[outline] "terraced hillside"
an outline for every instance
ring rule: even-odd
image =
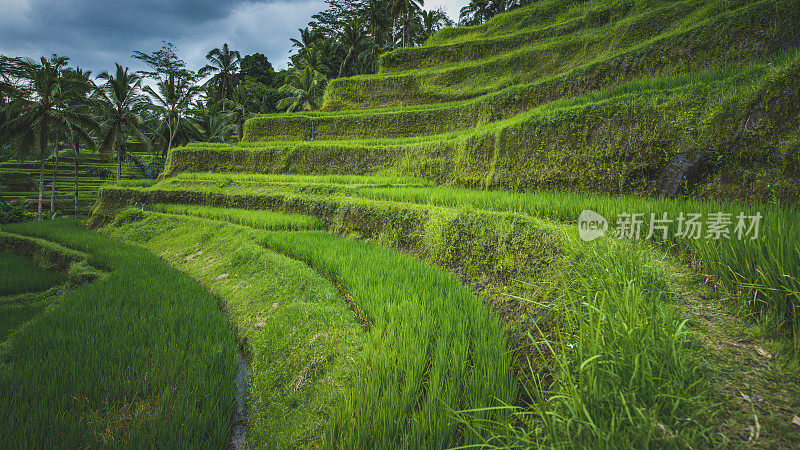
[[[399,50],[383,55],[380,74],[333,80],[326,91],[325,111],[263,116],[247,122],[243,145],[219,147],[204,145],[176,150],[168,174],[197,170],[272,173],[368,173],[422,177],[443,185],[520,190],[547,189],[653,195],[661,172],[674,156],[689,151],[700,151],[707,157],[702,176],[688,188],[691,195],[796,202],[798,166],[798,23],[800,19],[795,2],[772,0],[756,2],[677,1],[673,2],[578,2],[547,1],[501,16],[482,26],[441,31],[424,47]]]
[[[263,116],[247,121],[244,142],[237,145],[199,143],[172,150],[169,166],[153,186],[102,186],[88,225],[114,238],[146,248],[214,292],[229,315],[241,350],[252,366],[247,415],[247,445],[284,447],[439,448],[478,445],[507,447],[614,448],[739,446],[794,447],[800,439],[790,411],[800,411],[796,365],[800,339],[800,231],[797,207],[800,140],[800,12],[793,1],[587,1],[543,0],[477,26],[442,30],[422,47],[398,50],[382,56],[379,74],[334,80],[327,86],[324,111]],[[682,198],[655,197],[663,171],[678,155],[701,154],[701,168],[683,187]],[[609,219],[608,236],[584,242],[575,223],[585,209]],[[728,232],[686,232],[686,213],[710,221],[728,220]],[[643,218],[637,238],[621,224],[634,213]]]
[[[40,169],[38,161],[12,161],[0,162],[0,198],[9,201],[15,200],[24,202],[26,211],[36,212]],[[78,166],[78,179],[77,206],[79,215],[87,215],[96,200],[100,185],[113,179],[116,171],[116,165],[113,158],[86,151],[81,153]],[[55,179],[55,209],[62,215],[73,215],[75,210],[75,158],[73,150],[64,150],[59,154],[58,167]],[[49,211],[50,199],[52,191],[54,164],[54,157],[46,161],[44,182],[43,209]],[[123,178],[128,179],[141,177],[141,173],[133,163],[123,164]],[[144,164],[148,164],[153,156],[143,150],[130,152]]]

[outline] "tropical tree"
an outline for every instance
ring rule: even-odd
[[[390,33],[391,24],[391,15],[389,9],[389,3],[385,0],[367,0],[363,3],[361,17],[366,22],[369,33],[374,38],[381,35]]]
[[[396,20],[400,19],[402,31],[402,46],[406,48],[406,42],[407,36],[410,36],[411,30],[414,24],[414,20],[424,4],[424,0],[393,0],[393,19]]]
[[[161,116],[162,122],[154,134],[159,135],[161,130],[167,133],[167,143],[163,157],[165,161],[165,166],[176,137],[181,130],[185,131],[191,128],[186,113],[199,90],[191,78],[177,75],[173,73],[168,75],[165,80],[158,82],[155,89],[147,85],[144,90],[153,100],[152,106]]]
[[[91,81],[91,72],[85,72],[79,68],[64,71],[64,76],[70,80],[68,84],[72,88],[67,91],[69,94],[66,98],[67,109],[75,113],[77,117],[81,118],[80,122],[76,120],[65,123],[65,136],[68,143],[74,152],[74,213],[77,217],[78,211],[80,153],[81,145],[93,152],[96,148],[95,141],[90,133],[100,134],[99,125],[96,119],[91,113],[91,103],[89,97],[94,87]]]
[[[314,45],[315,42],[322,37],[319,32],[310,29],[307,27],[302,29],[298,29],[299,35],[299,39],[294,38],[290,38],[290,42],[292,43],[292,48],[290,52],[297,48],[298,52],[298,55],[301,55]]]
[[[490,0],[471,0],[469,4],[462,8],[460,11],[459,23],[462,25],[477,25],[483,23],[491,17],[491,9]]]
[[[42,57],[39,63],[29,59],[17,58],[7,62],[8,66],[6,70],[14,77],[24,81],[23,86],[17,90],[16,95],[7,106],[8,120],[3,132],[5,139],[14,138],[17,145],[22,148],[38,147],[40,172],[39,181],[37,219],[41,221],[44,183],[45,163],[50,142],[56,128],[63,123],[68,123],[76,119],[75,115],[64,107],[62,91],[66,86],[62,71],[67,66],[68,58],[54,55],[49,59]]]
[[[224,112],[215,104],[213,103],[207,105],[206,102],[196,101],[193,108],[190,111],[192,123],[199,133],[201,138],[205,142],[214,142],[219,143],[228,142],[236,131],[236,126],[230,123],[230,113]]]
[[[297,69],[309,69],[320,74],[329,74],[332,70],[330,60],[332,56],[338,53],[339,43],[332,39],[325,39],[310,47],[298,57],[294,67]]]
[[[101,151],[108,151],[113,150],[116,154],[117,162],[116,179],[119,180],[121,176],[121,170],[125,149],[122,145],[127,135],[131,135],[150,148],[150,142],[143,134],[140,114],[150,104],[146,96],[141,93],[141,77],[133,73],[129,73],[129,69],[116,64],[115,76],[105,72],[101,73],[98,78],[105,81],[103,85],[96,88],[94,94],[99,106],[101,117],[105,118],[102,124],[104,130],[100,147]]]
[[[287,83],[280,88],[279,92],[287,97],[278,102],[278,108],[290,112],[301,110],[306,111],[319,109],[322,98],[322,94],[326,80],[322,75],[309,67],[303,69],[294,71],[287,79]]]
[[[422,44],[430,38],[437,31],[446,26],[452,26],[453,24],[447,15],[440,9],[439,10],[421,11],[420,16],[420,32],[418,38],[419,43]]]
[[[235,81],[234,76],[239,69],[241,61],[241,56],[239,52],[230,49],[226,42],[221,48],[213,48],[205,57],[210,63],[199,70],[198,75],[205,76],[209,74],[214,74],[206,84],[211,90],[214,96],[214,100],[220,102],[224,99],[230,99],[235,85]]]
[[[354,18],[345,25],[340,37],[340,42],[346,51],[346,55],[341,64],[338,71],[338,77],[343,77],[347,71],[354,59],[358,57],[368,41],[360,19]]]

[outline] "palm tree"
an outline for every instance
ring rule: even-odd
[[[51,135],[58,124],[71,121],[73,115],[60,104],[64,97],[61,93],[64,81],[62,70],[68,62],[68,58],[54,55],[49,59],[41,58],[40,63],[27,59],[15,58],[8,69],[14,77],[25,80],[25,84],[17,93],[8,106],[7,113],[10,119],[5,128],[4,133],[6,138],[15,137],[18,145],[22,148],[30,148],[38,144],[40,170],[37,219],[41,221],[44,183],[45,161]]]
[[[393,0],[393,19],[396,20],[400,18],[403,31],[402,34],[402,46],[406,48],[406,39],[409,34],[409,28],[413,26],[414,19],[421,8],[424,4],[424,0]]]
[[[243,141],[243,134],[244,124],[251,115],[248,111],[246,104],[245,99],[236,99],[241,101],[230,100],[226,100],[230,109],[229,108],[228,118],[234,122],[238,135],[239,142]]]
[[[302,29],[298,29],[299,35],[299,39],[291,38],[289,42],[292,42],[292,49],[290,52],[297,47],[298,50],[298,55],[301,55],[314,45],[317,40],[321,38],[320,34],[315,31],[317,30],[311,30],[307,27]]]
[[[445,13],[440,10],[432,10],[430,11],[423,11],[420,13],[421,25],[421,31],[419,37],[420,44],[422,44],[426,41],[436,32],[445,26],[450,26],[452,23]]]
[[[116,64],[115,76],[105,72],[101,73],[98,78],[106,81],[103,85],[95,89],[95,96],[99,104],[102,115],[105,119],[103,123],[104,131],[100,147],[102,151],[114,150],[117,157],[117,164],[116,179],[119,180],[121,176],[121,168],[125,151],[122,144],[126,136],[126,132],[134,136],[148,147],[151,145],[142,132],[140,114],[149,104],[147,97],[141,94],[141,78],[134,73],[129,73],[129,69]]]
[[[99,132],[99,127],[94,117],[90,114],[88,96],[92,89],[89,72],[85,73],[80,69],[64,69],[61,74],[62,80],[57,102],[61,110],[59,115],[55,116],[52,124],[54,137],[56,141],[53,156],[53,162],[50,213],[55,214],[55,204],[56,182],[60,154],[64,141],[68,142],[75,151],[75,214],[77,215],[78,178],[79,150],[80,142],[85,142],[90,150],[94,148],[94,141],[89,133]]]
[[[190,111],[192,123],[199,133],[203,142],[214,142],[221,143],[229,141],[236,130],[234,125],[230,123],[230,114],[221,111],[216,104],[207,104],[201,101],[196,101],[193,108]]]
[[[357,18],[354,18],[346,23],[345,22],[340,38],[340,42],[346,50],[346,55],[339,68],[338,77],[343,77],[352,60],[360,54],[367,41],[361,21]]]
[[[90,78],[92,72],[85,72],[79,68],[65,72],[65,77],[71,78],[71,84],[70,94],[67,100],[68,109],[80,115],[82,119],[80,124],[76,121],[66,124],[66,138],[74,153],[74,215],[78,215],[79,172],[80,160],[80,148],[82,143],[87,150],[95,151],[95,141],[90,133],[100,134],[99,125],[94,117],[90,113],[92,105],[88,97],[94,88]]]
[[[374,38],[382,34],[386,34],[390,31],[391,23],[391,18],[389,12],[388,3],[384,0],[366,0],[363,5],[362,18],[366,21],[368,30],[371,36]]]
[[[306,49],[303,53],[297,60],[296,69],[304,69],[308,68],[321,74],[330,73],[332,70],[328,61],[332,55],[338,54],[339,44],[333,39],[327,39],[319,41],[314,45]]]
[[[293,112],[299,110],[306,111],[319,109],[325,82],[325,78],[320,74],[309,67],[304,68],[306,69],[296,70],[287,78],[287,83],[279,89],[279,92],[287,96],[278,102],[277,108]]]
[[[214,48],[207,54],[206,58],[210,63],[199,70],[198,74],[202,76],[213,73],[216,74],[205,84],[209,87],[213,89],[216,101],[221,101],[224,99],[230,99],[234,88],[234,75],[239,69],[241,61],[241,56],[239,52],[234,50],[230,50],[226,42],[221,48]]]
[[[177,77],[172,72],[166,79],[157,83],[155,89],[149,86],[144,87],[144,91],[151,96],[154,103],[152,107],[157,110],[163,120],[160,127],[167,132],[167,145],[164,157],[166,167],[171,149],[176,136],[181,129],[186,129],[188,122],[185,114],[195,96],[198,92],[198,87],[187,77]],[[159,130],[155,130],[157,135]]]

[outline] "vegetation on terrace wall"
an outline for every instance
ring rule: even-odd
[[[405,72],[336,79],[330,83],[325,93],[325,109],[353,109],[403,104],[431,103],[469,98],[567,71],[577,66],[606,59],[613,63],[607,72],[600,75],[617,79],[630,79],[637,76],[673,74],[720,64],[739,64],[762,60],[800,44],[800,36],[795,28],[800,18],[792,2],[781,0],[765,0],[757,3],[741,2],[732,12],[722,7],[696,15],[682,9],[686,3],[676,3],[675,11],[665,8],[627,20],[621,20],[597,29],[554,38],[483,60],[472,61],[472,56],[464,54],[461,63],[436,68],[418,69]]]
[[[662,170],[672,157],[686,150],[703,150],[708,160],[705,176],[688,191],[702,197],[783,202],[794,205],[798,197],[798,137],[800,93],[800,54],[794,52],[783,63],[753,70],[763,75],[753,79],[753,71],[709,72],[700,77],[677,77],[677,87],[652,82],[653,90],[626,90],[625,85],[579,99],[551,105],[467,132],[404,140],[290,142],[251,144],[247,147],[192,147],[175,150],[167,174],[188,171],[342,174],[382,173],[426,178],[438,184],[523,191],[539,189],[651,195]],[[649,86],[639,82],[635,87]]]

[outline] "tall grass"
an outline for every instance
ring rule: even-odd
[[[772,205],[747,205],[724,201],[655,199],[585,193],[550,192],[519,193],[503,191],[479,191],[454,188],[432,187],[390,187],[386,188],[360,188],[356,190],[357,195],[375,199],[450,206],[470,205],[479,208],[498,211],[510,211],[574,224],[583,210],[592,210],[604,216],[613,228],[622,213],[642,213],[644,218],[641,237],[647,237],[651,213],[660,219],[665,212],[673,221],[682,213],[700,213],[706,221],[709,214],[723,212],[732,215],[731,233],[737,223],[736,218],[740,212],[748,217],[763,214],[758,239],[750,239],[751,235],[739,240],[732,232],[731,239],[706,239],[705,229],[700,239],[675,238],[677,223],[670,223],[667,242],[659,242],[693,254],[701,260],[709,273],[741,291],[739,297],[743,311],[748,310],[756,313],[770,327],[792,335],[800,348],[800,249],[800,213],[795,209]]]
[[[328,445],[360,448],[445,448],[473,442],[475,438],[451,418],[451,410],[492,407],[512,403],[515,398],[515,387],[503,328],[477,297],[451,276],[399,252],[369,244],[347,240],[322,232],[271,232],[264,237],[265,244],[282,252],[305,261],[318,270],[336,279],[352,297],[353,304],[369,323],[371,331],[362,355],[362,366],[357,375],[355,387],[335,414],[335,420],[328,435]],[[475,420],[500,419],[500,413],[489,411]]]
[[[17,329],[40,313],[52,302],[58,297],[61,291],[57,288],[50,290],[41,292],[4,297],[0,297],[0,352],[2,352],[4,342],[9,335]]]
[[[110,271],[106,277],[65,294],[58,304],[12,334],[0,363],[0,441],[20,448],[39,447],[151,447],[180,448],[189,446],[219,448],[227,446],[234,403],[235,351],[234,336],[213,296],[188,277],[173,269],[143,249],[132,247],[78,227],[75,222],[50,221],[3,226],[4,231],[39,237],[69,246],[89,254],[88,264]]]
[[[302,262],[293,260],[260,245],[261,231],[222,222],[172,215],[145,213],[142,220],[129,222],[117,227],[106,227],[102,231],[115,238],[144,247],[189,274],[215,293],[225,305],[250,364],[247,412],[247,442],[249,447],[286,448],[318,447],[333,410],[343,393],[349,390],[366,334],[336,288]]]
[[[493,439],[517,447],[601,448],[693,447],[714,445],[719,438],[708,431],[713,409],[701,369],[690,346],[692,339],[680,314],[669,306],[664,279],[642,246],[614,241],[597,241],[575,249],[556,283],[561,294],[548,308],[551,318],[549,328],[531,339],[545,363],[543,372],[537,375],[529,393],[534,400],[533,409],[517,412],[518,419],[527,424],[526,428],[507,427],[505,432],[495,433]]]
[[[148,207],[153,211],[164,213],[186,215],[209,219],[221,220],[241,225],[268,230],[284,229],[295,230],[301,230],[316,229],[321,227],[321,223],[316,217],[298,214],[286,214],[263,210],[250,210],[175,204],[155,204]]]
[[[16,254],[0,250],[0,284],[0,296],[4,296],[43,291],[63,282],[66,281],[66,275],[55,271],[42,268],[27,258]]]

